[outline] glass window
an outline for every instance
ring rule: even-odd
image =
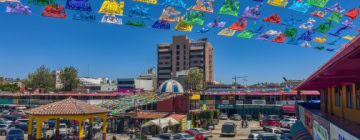
[[[180,49],[180,46],[178,45],[175,46],[177,47],[175,48]]]
[[[353,108],[353,98],[352,94],[353,90],[352,89],[352,85],[347,85],[346,88],[346,94],[347,102],[346,100],[347,106],[347,108]]]
[[[360,111],[360,83],[356,83],[355,86],[355,88],[356,92],[355,90],[356,94],[356,109],[359,109]]]
[[[176,54],[179,55],[180,53],[180,51],[177,51]]]
[[[177,55],[176,60],[179,60],[179,56],[178,57]]]
[[[335,104],[336,106],[340,106],[341,104],[341,87],[335,87]]]

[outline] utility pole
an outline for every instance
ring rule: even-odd
[[[237,85],[237,79],[242,79],[246,80],[247,76],[243,76],[239,77],[240,76],[235,76],[231,78],[234,80],[234,85]]]

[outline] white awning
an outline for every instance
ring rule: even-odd
[[[173,118],[169,117],[165,118],[164,118],[152,120],[147,122],[140,127],[146,127],[155,125],[160,127],[162,129],[168,126],[170,121],[172,125],[176,125],[180,123],[179,122]]]

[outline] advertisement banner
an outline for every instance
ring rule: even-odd
[[[217,104],[217,109],[233,109],[234,107],[234,105],[224,104],[219,104],[218,106]]]
[[[240,105],[244,103],[243,102],[242,100],[236,100],[236,105]]]
[[[348,133],[342,129],[331,123],[330,124],[330,130],[331,136],[331,140],[357,140],[359,139],[354,136]]]
[[[313,129],[315,128],[314,124],[315,126],[314,122],[316,122],[319,127],[317,127],[318,130],[323,137],[327,140],[331,139],[330,138],[330,122],[327,120],[315,114],[312,114],[313,124]],[[315,133],[315,130],[314,131]]]
[[[266,100],[252,100],[252,104],[263,105],[265,105],[266,104]]]
[[[300,120],[305,127],[305,122],[304,109],[302,106],[298,106],[299,110],[298,108],[299,112],[299,116]]]
[[[329,140],[328,131],[316,121],[314,119],[313,122],[313,132],[314,140]]]
[[[200,94],[194,94],[191,96],[191,100],[200,100]]]
[[[222,100],[222,104],[229,104],[229,100]]]
[[[307,112],[306,109],[304,113],[305,119],[305,126],[304,124],[305,127],[312,136],[313,136],[313,131],[312,128],[313,130],[312,122],[313,124],[312,113],[311,112]]]
[[[215,104],[215,100],[206,100],[206,104],[209,104],[207,105],[211,104]]]

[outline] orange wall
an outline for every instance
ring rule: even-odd
[[[352,84],[352,89],[349,90],[353,90],[353,107],[351,108],[347,108],[347,104],[346,91],[350,89],[346,89],[346,85],[342,85],[341,96],[341,102],[339,107],[338,108],[335,104],[335,89],[334,87],[330,88],[328,88],[329,92],[328,101],[328,113],[331,114],[333,113],[333,115],[358,123],[360,123],[360,110],[357,110],[356,107],[355,85],[355,84]],[[326,109],[325,108],[323,104],[322,106],[322,110]]]

